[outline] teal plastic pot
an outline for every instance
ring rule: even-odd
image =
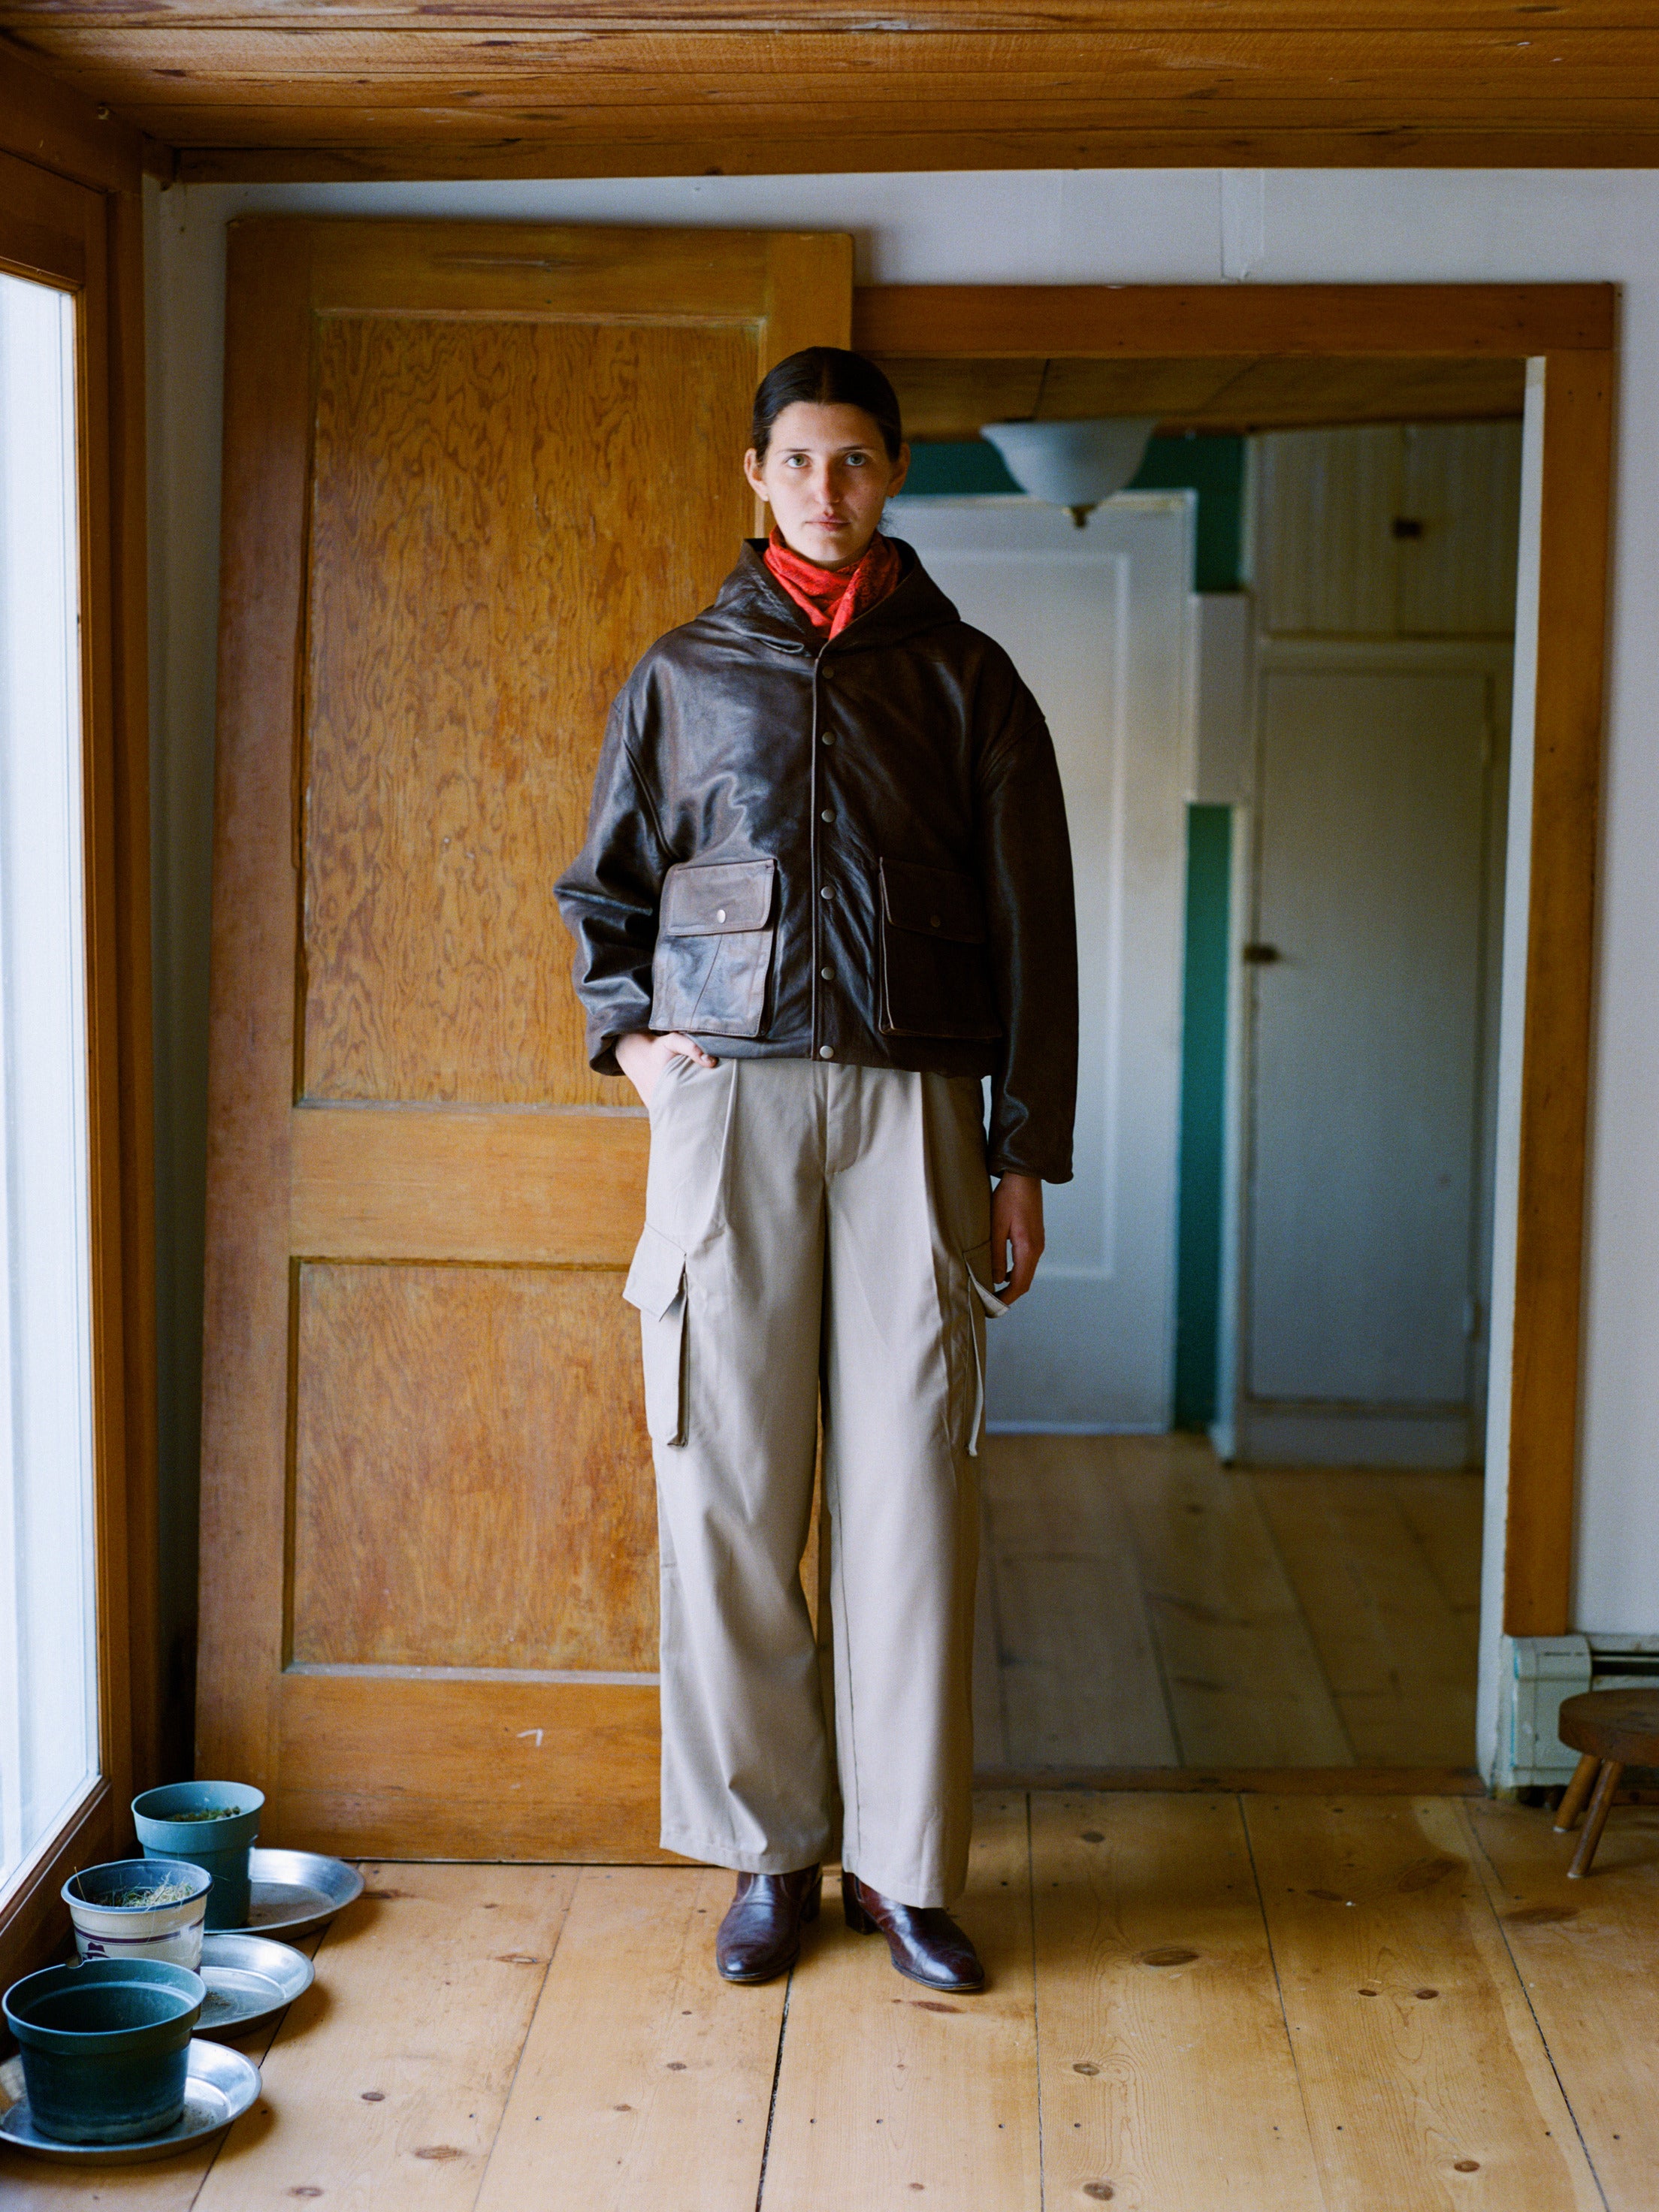
[[[146,1857],[184,1860],[202,1869],[212,1877],[205,1923],[210,1931],[246,1928],[250,1911],[249,1861],[264,1801],[261,1792],[246,1785],[214,1781],[192,1781],[164,1785],[141,1794],[131,1804],[140,1845]],[[213,1811],[224,1808],[225,1817],[209,1819],[179,1817]]]
[[[71,2143],[116,2143],[155,2136],[177,2124],[184,2110],[190,2040],[207,1995],[204,1981],[188,1968],[155,1960],[106,1960],[45,1969],[14,1984],[3,2000],[5,2018],[19,2045],[31,2120],[40,2132]]]

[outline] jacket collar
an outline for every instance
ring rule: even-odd
[[[765,538],[746,539],[738,562],[726,579],[708,612],[718,620],[740,629],[745,635],[797,653],[804,647],[812,655],[897,644],[921,632],[959,619],[956,607],[927,574],[914,549],[901,540],[892,539],[904,565],[905,573],[894,590],[828,643],[786,593],[764,563]]]

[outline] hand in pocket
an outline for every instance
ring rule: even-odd
[[[635,1032],[618,1039],[614,1048],[617,1062],[647,1109],[662,1071],[671,1059],[682,1056],[705,1068],[712,1069],[719,1063],[692,1039],[676,1030],[664,1033]]]

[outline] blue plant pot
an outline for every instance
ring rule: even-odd
[[[71,2143],[114,2143],[159,2135],[177,2123],[184,2110],[189,2044],[205,1999],[206,1987],[199,1974],[165,1961],[127,1959],[52,1967],[25,1978],[6,1992],[3,2010],[20,2049],[31,2120],[40,2132]]]
[[[246,1928],[250,1909],[249,1861],[264,1801],[261,1792],[246,1785],[213,1781],[191,1781],[166,1785],[142,1793],[131,1804],[139,1844],[146,1857],[188,1861],[212,1876],[205,1925],[210,1931]],[[240,1808],[234,1816],[208,1820],[181,1819],[178,1815],[234,1806]]]

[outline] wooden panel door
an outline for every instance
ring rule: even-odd
[[[1394,663],[1269,670],[1260,690],[1259,852],[1255,937],[1280,957],[1253,969],[1243,1456],[1261,1461],[1462,1466],[1471,1452],[1472,1339],[1478,1324],[1482,926],[1493,705],[1492,677],[1477,665],[1406,667]]]
[[[553,884],[580,844],[607,703],[646,644],[709,600],[754,520],[738,466],[757,376],[799,344],[848,342],[851,241],[838,236],[262,220],[236,225],[230,246],[212,1006],[198,1769],[264,1789],[267,1842],[412,1856],[655,1858],[657,1826],[656,1567],[651,1459],[638,1399],[636,1327],[619,1293],[642,1212],[647,1124],[627,1085],[590,1073]]]

